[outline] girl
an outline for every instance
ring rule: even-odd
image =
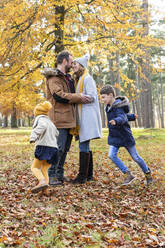
[[[90,149],[90,140],[102,137],[102,129],[100,112],[97,92],[96,85],[94,79],[89,74],[87,70],[89,57],[88,55],[83,56],[83,57],[75,59],[73,63],[72,62],[72,67],[74,72],[75,80],[77,84],[76,93],[81,93],[85,95],[90,96],[91,102],[87,104],[78,104],[77,113],[77,117],[78,124],[77,129],[79,132],[79,146],[80,152],[79,159],[80,157],[79,168],[79,172],[76,178],[71,183],[78,184],[82,184],[88,181],[93,180],[93,159],[92,152]]]
[[[58,148],[57,143],[58,131],[56,127],[50,119],[49,120],[48,113],[49,111],[52,107],[51,103],[47,101],[42,102],[44,103],[37,104],[34,110],[35,121],[34,122],[33,129],[30,136],[30,143],[36,142],[35,143],[35,151],[34,153],[35,157],[31,167],[31,169],[33,173],[37,178],[39,182],[36,186],[31,189],[32,194],[33,193],[38,193],[38,192],[46,190],[48,187],[49,178],[48,177],[48,167],[49,169],[51,163],[56,163],[58,159]]]

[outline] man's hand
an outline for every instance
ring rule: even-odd
[[[112,125],[116,125],[116,121],[114,120],[112,120],[108,122]]]
[[[91,103],[91,98],[88,96],[82,94],[81,97],[82,103],[86,104],[84,103],[88,104],[86,103]]]

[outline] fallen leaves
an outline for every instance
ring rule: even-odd
[[[12,136],[9,148],[8,141],[1,151],[0,184],[0,247],[46,248],[51,247],[93,247],[97,248],[101,247],[144,248],[165,247],[165,211],[164,207],[165,199],[165,188],[163,182],[164,174],[160,162],[157,166],[157,158],[163,158],[164,154],[164,148],[155,145],[145,148],[145,160],[150,161],[150,166],[154,174],[155,184],[148,188],[144,184],[144,177],[140,169],[130,161],[129,166],[137,177],[137,179],[133,184],[126,187],[121,187],[120,183],[123,179],[121,174],[107,158],[107,151],[105,152],[106,139],[103,139],[98,142],[93,141],[94,161],[94,168],[96,181],[82,185],[75,186],[65,182],[63,187],[50,188],[50,197],[35,195],[30,194],[30,188],[36,184],[36,180],[31,173],[30,169],[33,153],[32,147],[27,143],[23,147],[14,143],[16,136]],[[68,155],[66,172],[69,171],[70,177],[74,177],[78,169],[78,144],[73,142],[72,148]],[[127,155],[121,151],[120,155],[127,162]],[[150,149],[153,149],[151,158],[150,153]],[[139,146],[143,146],[142,142]]]

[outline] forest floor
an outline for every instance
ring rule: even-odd
[[[21,128],[17,130],[5,129],[0,129],[0,248],[10,247],[29,248],[63,248],[67,247],[80,248],[98,248],[102,247],[143,248],[165,247],[165,141],[165,129],[134,129],[133,132],[136,142],[137,149],[139,153],[147,163],[153,174],[154,184],[147,187],[145,183],[145,179],[144,175],[138,166],[131,159],[126,151],[122,147],[119,152],[119,156],[132,171],[137,178],[130,186],[121,186],[124,177],[108,158],[107,129],[103,129],[103,138],[99,140],[95,140],[91,142],[94,158],[94,171],[95,181],[76,186],[66,182],[63,186],[59,186],[54,188],[50,188],[50,197],[31,194],[30,189],[38,183],[31,172],[30,168],[33,158],[34,145],[29,143],[30,129]],[[74,141],[73,142],[65,164],[65,175],[72,179],[77,174],[78,168],[78,143]]]

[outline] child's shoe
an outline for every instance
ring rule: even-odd
[[[43,180],[40,180],[39,184],[31,189],[32,194],[33,193],[37,193],[44,190],[48,187],[48,184],[45,179],[41,179]]]
[[[146,181],[147,181],[147,185],[154,183],[153,182],[153,180],[150,169],[149,168],[149,172],[147,173],[145,173]]]
[[[50,196],[50,193],[49,188],[46,188],[43,192],[44,195],[48,197]]]
[[[48,196],[46,197],[50,196],[50,193],[49,188],[46,188],[46,189],[39,192],[38,195],[39,197],[46,196]]]
[[[136,179],[131,173],[130,171],[129,171],[125,173],[125,179],[123,183],[121,184],[124,185],[129,185],[132,181]]]

